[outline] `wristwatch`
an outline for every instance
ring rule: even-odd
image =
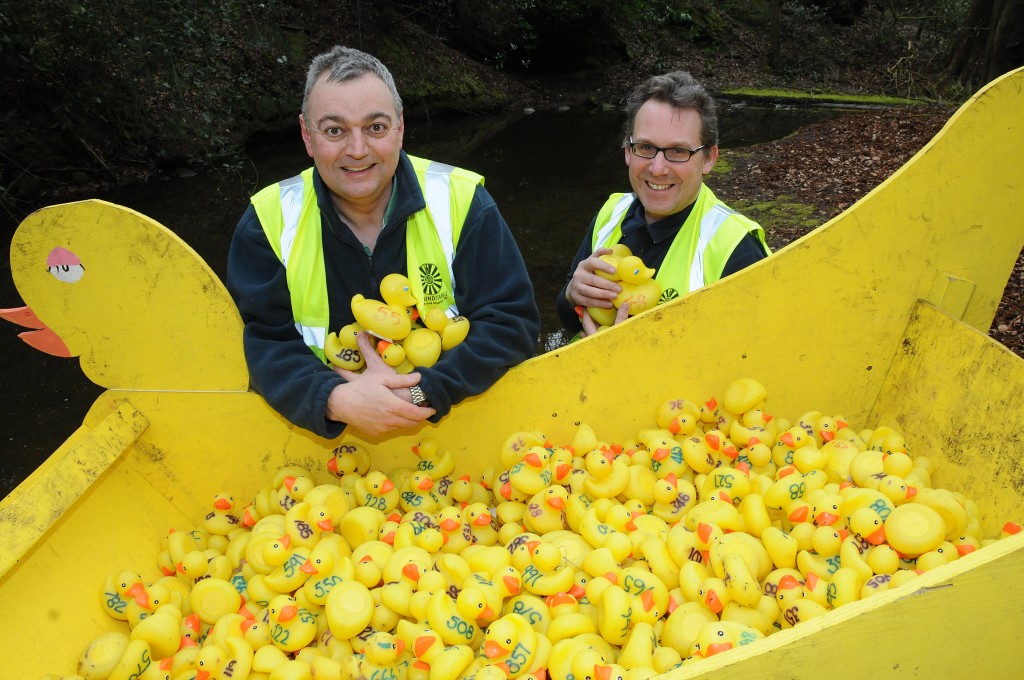
[[[417,385],[409,387],[413,404],[420,407],[431,407],[422,389]]]

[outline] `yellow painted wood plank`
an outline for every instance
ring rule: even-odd
[[[0,573],[5,573],[58,521],[125,450],[148,426],[148,420],[129,403],[123,402],[112,412],[72,446],[64,448],[49,460],[45,471],[32,476],[17,488],[17,492],[0,502]]]

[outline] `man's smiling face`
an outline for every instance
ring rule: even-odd
[[[652,160],[635,156],[627,146],[624,151],[631,186],[644,206],[647,222],[653,222],[683,210],[695,201],[699,192],[704,174],[709,173],[718,156],[718,146],[709,147],[692,156],[688,162],[674,163],[666,160],[663,153],[658,153]],[[645,143],[660,147],[681,147],[692,149],[702,146],[700,115],[695,109],[679,108],[653,99],[644,103],[636,113],[631,137],[633,142]]]
[[[313,159],[318,171],[337,203],[368,207],[389,199],[392,179],[398,164],[403,141],[404,127],[403,115],[398,112],[391,92],[381,79],[371,73],[343,82],[328,81],[326,73],[313,86],[309,96],[307,116],[300,116],[300,125],[307,152]]]

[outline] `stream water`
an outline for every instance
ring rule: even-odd
[[[617,112],[573,110],[530,115],[513,119],[495,115],[465,116],[408,120],[404,148],[410,153],[471,169],[485,175],[487,187],[516,236],[531,275],[543,320],[538,351],[561,344],[553,302],[591,217],[610,192],[628,190],[621,143],[623,117]],[[96,197],[136,209],[171,229],[194,248],[222,279],[226,268],[226,256],[233,228],[252,193],[264,186],[295,174],[310,164],[296,130],[278,140],[265,141],[249,150],[248,167],[225,167],[198,175],[158,179]],[[0,323],[0,395],[0,497],[5,496],[53,452],[80,424],[88,408],[102,390],[84,377],[76,360],[60,359],[35,351],[17,339],[18,328],[5,322]],[[779,139],[805,124],[836,114],[827,109],[748,106],[722,101],[720,112],[721,148],[726,149]],[[0,275],[0,308],[22,305],[5,257]],[[12,234],[4,233],[5,249]]]

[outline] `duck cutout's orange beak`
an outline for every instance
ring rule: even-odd
[[[149,597],[144,585],[141,581],[135,583],[125,591],[125,594],[134,599],[137,604],[149,610]]]
[[[316,567],[310,559],[307,559],[300,567],[300,571],[307,574],[313,575],[320,573]]]
[[[191,647],[197,647],[199,646],[197,641],[188,636],[182,636],[180,642],[179,647],[179,651],[186,648]]]
[[[571,471],[571,465],[564,463],[562,463],[556,466],[556,478],[560,480],[565,478]]]
[[[973,552],[974,552],[975,548],[973,545],[964,543],[962,544],[957,544],[956,547],[957,551],[960,556],[964,556]]]
[[[411,580],[418,582],[420,579],[420,570],[416,564],[406,564],[402,569],[402,574]]]
[[[386,479],[381,483],[380,487],[382,493],[386,493],[394,489],[394,485],[393,481],[388,478],[384,478]]]
[[[473,520],[473,524],[477,526],[490,526],[492,518],[489,513],[482,513]]]
[[[397,532],[391,531],[382,536],[381,540],[386,543],[393,546]],[[371,559],[367,555],[362,561],[368,561]]]
[[[716,434],[709,433],[704,436],[705,441],[709,447],[716,451],[718,450],[721,444],[721,440]]]
[[[907,486],[907,490],[906,497],[908,500],[916,495],[918,491],[917,487],[911,486]]]
[[[682,427],[680,420],[677,416],[671,422],[668,429],[673,435],[677,434],[681,431]]]
[[[428,476],[424,476],[422,480],[418,485],[418,489],[425,491],[430,490],[434,485],[434,480]]]
[[[542,467],[542,462],[539,456],[535,452],[531,452],[524,456],[523,461],[533,468],[538,468]]]
[[[653,591],[649,590],[646,590],[641,594],[640,599],[642,604],[645,612],[650,612],[653,608],[655,604],[654,598]]]
[[[595,680],[610,680],[612,670],[610,666],[601,664],[596,664],[594,668],[594,676]]]
[[[333,529],[333,520],[325,518],[317,522],[317,526],[321,531],[326,532],[331,532]]]
[[[441,521],[439,526],[443,531],[450,532],[455,531],[460,526],[458,522],[452,518],[449,517]]]
[[[512,490],[510,482],[506,482],[501,485],[499,492],[506,500],[511,500]]]
[[[739,452],[737,448],[733,445],[729,445],[722,448],[722,454],[732,460],[736,460],[739,456]]]
[[[791,432],[784,432],[779,438],[785,445],[794,449],[795,443]]]
[[[295,605],[287,605],[282,607],[277,619],[281,622],[287,622],[296,617],[299,608]]]
[[[802,504],[790,513],[789,516],[790,522],[797,523],[805,522],[809,514],[809,506]]]
[[[521,580],[512,576],[507,575],[503,577],[503,581],[508,592],[513,596],[517,595],[519,593],[521,586]]]
[[[330,458],[327,464],[328,470],[333,474],[337,476],[339,472],[337,460],[337,456],[335,455]]]
[[[23,307],[0,309],[0,317],[23,327],[31,329],[23,332],[18,335],[25,343],[44,353],[63,358],[69,358],[73,355],[65,344],[55,332],[39,319],[30,307],[24,305]]]
[[[670,449],[663,447],[661,447],[656,449],[652,455],[652,459],[659,461],[663,460],[668,457],[670,453]]]
[[[585,595],[585,588],[582,584],[576,583],[570,589],[568,594],[575,598],[579,602]]]
[[[828,430],[823,430],[820,434],[823,441],[830,442],[834,439],[835,435],[834,431]]]

